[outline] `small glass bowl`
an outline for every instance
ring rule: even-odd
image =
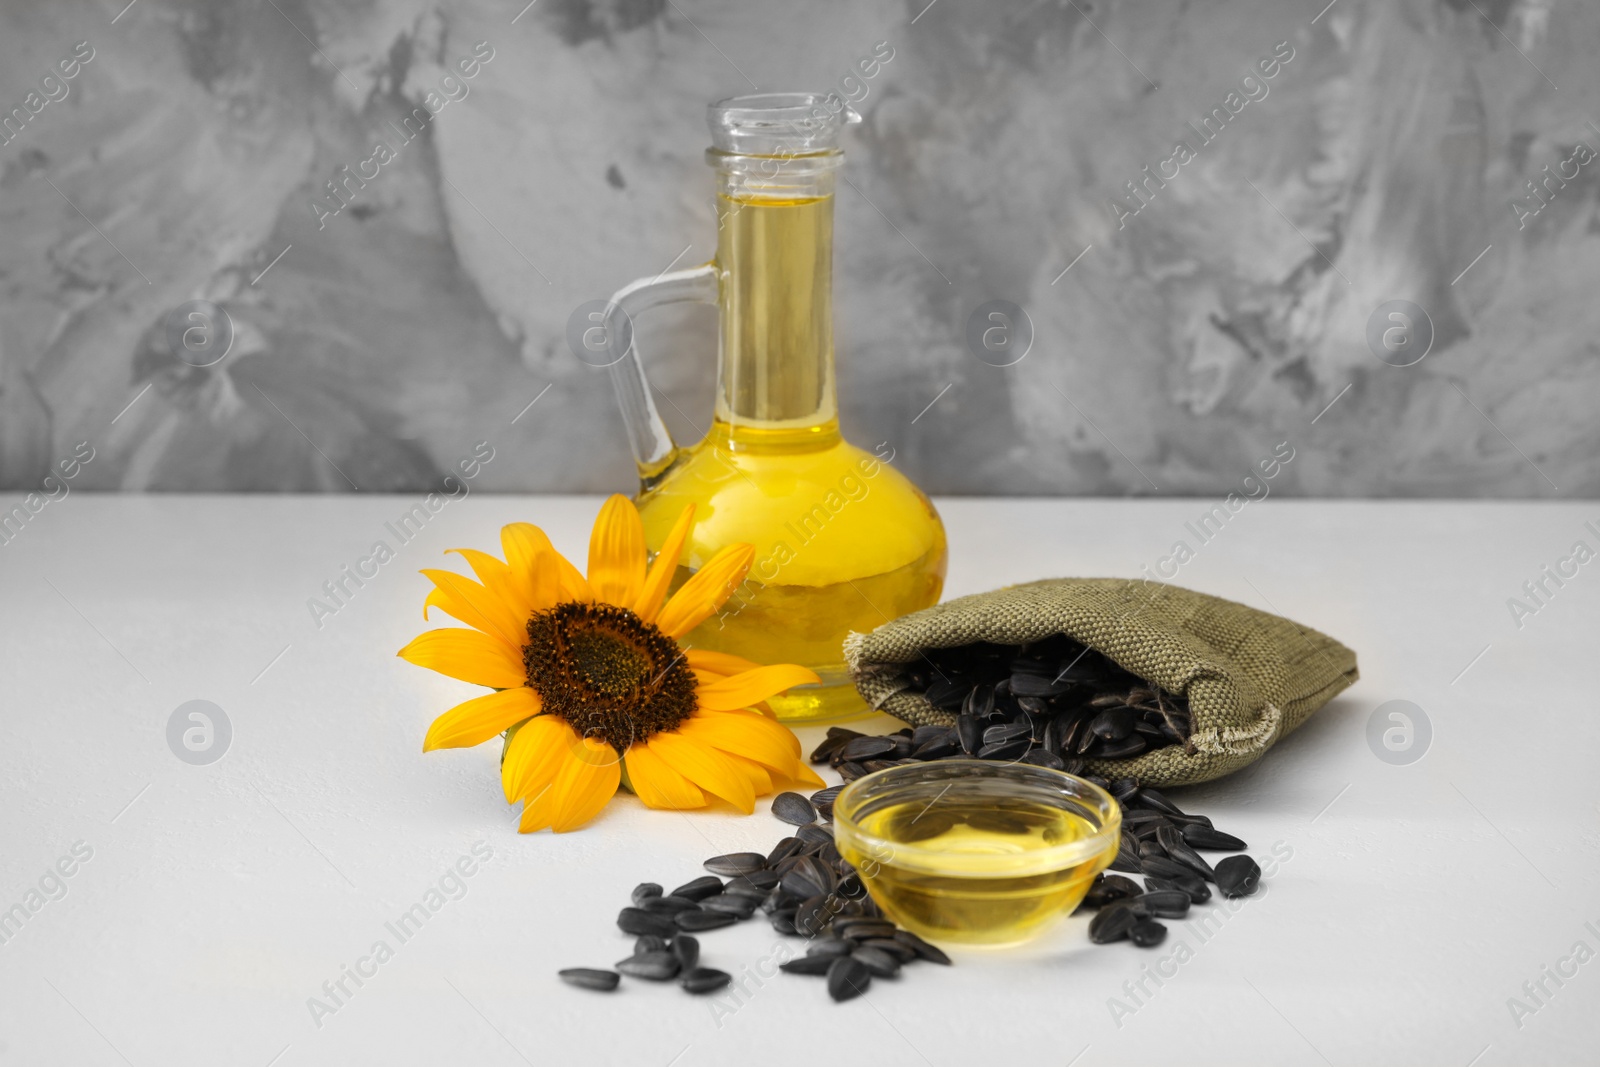
[[[1034,938],[1071,912],[1083,898],[1095,876],[1109,866],[1118,851],[1121,822],[1120,807],[1106,791],[1082,778],[1031,764],[970,760],[946,760],[887,768],[852,781],[840,792],[833,806],[835,840],[842,856],[856,867],[871,895],[889,919],[929,940],[989,946],[1014,945]]]

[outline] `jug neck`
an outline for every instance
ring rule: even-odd
[[[721,324],[716,419],[725,424],[732,445],[814,440],[822,445],[838,438],[832,319],[833,171],[841,157],[837,150],[794,156],[744,156],[714,150],[708,155],[717,169],[718,249]]]

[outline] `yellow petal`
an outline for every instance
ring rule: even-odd
[[[421,634],[397,654],[411,663],[469,683],[500,689],[507,689],[526,684],[526,673],[519,654],[503,640],[469,629],[448,628],[432,630]]]
[[[519,616],[509,603],[480,584],[452,571],[425,569],[420,572],[437,586],[425,602],[425,613],[428,606],[437,606],[457,619],[486,633],[500,638],[516,648],[528,641],[525,632],[526,616]]]
[[[673,768],[645,742],[639,742],[630,747],[624,759],[629,779],[637,796],[648,807],[658,809],[681,810],[705,807],[707,800],[704,792]]]
[[[787,776],[791,782],[820,789],[824,787],[824,781],[802,761],[797,759],[790,767]]]
[[[519,833],[532,833],[549,827],[553,820],[555,808],[555,796],[553,787],[547,783],[536,794],[525,799],[519,826]]]
[[[582,572],[563,555],[556,551],[553,557],[561,589],[560,600],[565,601],[589,602],[596,599],[594,592]]]
[[[668,731],[654,735],[649,742],[650,748],[659,755],[674,769],[704,790],[726,801],[747,814],[754,811],[754,790],[750,780],[739,768],[710,746],[677,732]]]
[[[695,696],[700,707],[709,710],[731,710],[745,708],[796,685],[821,683],[819,676],[809,669],[793,664],[781,664],[763,667],[712,683],[699,685]]]
[[[514,725],[539,713],[540,701],[534,690],[525,686],[518,686],[467,701],[439,716],[428,729],[423,746],[425,752],[441,748],[470,747],[486,741]]]
[[[560,577],[555,558],[558,554],[543,531],[530,523],[521,522],[505,525],[501,532],[501,542],[512,584],[535,611],[546,610],[562,599]]]
[[[541,715],[525,723],[512,737],[506,748],[501,766],[503,792],[509,804],[536,795],[553,781],[566,751],[577,743],[577,735],[564,720],[550,715]]]
[[[688,632],[719,609],[743,580],[753,560],[754,548],[750,544],[736,543],[725,547],[717,553],[686,582],[668,601],[656,619],[656,625],[667,636],[677,638]]]
[[[565,761],[551,788],[555,806],[550,826],[557,834],[581,827],[595,817],[617,792],[621,773],[621,759],[610,745],[592,738],[585,738],[567,751]]]
[[[504,601],[518,617],[525,619],[532,615],[534,610],[533,602],[526,597],[513,580],[509,567],[497,557],[475,549],[461,549],[453,548],[445,550],[460,555],[467,561],[482,584],[492,593]]]
[[[636,507],[625,497],[615,493],[604,504],[592,530],[588,561],[588,581],[596,600],[628,608],[637,601],[645,579],[645,548],[642,522]]]
[[[679,732],[708,744],[723,752],[749,758],[788,777],[798,756],[790,744],[793,735],[787,728],[764,717],[743,712],[733,713],[700,712],[679,726]]]
[[[759,796],[773,793],[773,782],[771,774],[757,762],[736,754],[724,752],[721,754],[738,768],[751,783],[754,793]]]
[[[660,609],[682,557],[684,545],[692,528],[695,505],[691,503],[685,507],[650,566],[640,594],[633,607],[634,612],[645,622],[653,622]]]
[[[757,669],[762,665],[755,662],[736,655],[704,649],[692,648],[685,650],[685,659],[690,668],[698,668],[714,674],[726,677]]]

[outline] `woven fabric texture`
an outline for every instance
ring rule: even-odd
[[[1289,620],[1242,604],[1171,585],[1138,579],[1046,579],[960,598],[896,619],[867,634],[850,633],[844,651],[858,689],[869,705],[914,725],[954,723],[955,714],[937,709],[909,687],[905,668],[928,650],[979,642],[1022,644],[1060,633],[1100,652],[1130,672],[1189,702],[1193,725],[1189,745],[1160,748],[1130,759],[1089,761],[1088,772],[1105,777],[1133,776],[1153,785],[1183,785],[1214,779],[1246,766],[1359,677],[1355,653],[1332,638]]]

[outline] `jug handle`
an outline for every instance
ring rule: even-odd
[[[600,315],[611,377],[642,483],[647,489],[671,464],[678,450],[655,404],[634,336],[633,319],[644,310],[671,303],[691,302],[718,303],[720,271],[713,262],[701,266],[634,281],[615,292]],[[590,347],[586,333],[583,345]]]

